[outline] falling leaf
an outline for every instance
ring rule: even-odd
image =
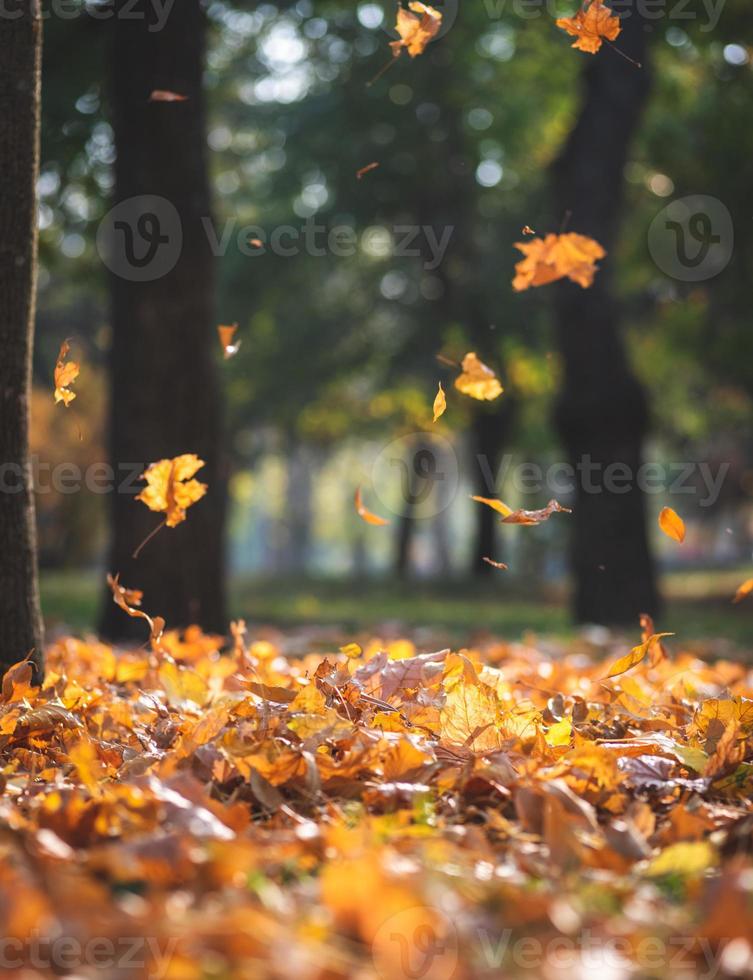
[[[62,402],[67,408],[77,396],[70,388],[80,374],[80,367],[78,363],[66,360],[70,350],[70,344],[67,339],[61,345],[54,373],[55,390],[54,397],[56,403]]]
[[[483,557],[483,561],[496,569],[503,570],[508,570],[508,566],[504,563],[496,561],[488,557]]]
[[[741,584],[737,591],[733,600],[733,603],[738,603],[744,598],[753,593],[753,578],[750,578]]]
[[[513,513],[512,508],[509,507],[500,500],[495,498],[487,498],[479,496],[471,496],[470,499],[483,504],[491,508],[499,513],[505,518]]]
[[[462,374],[455,380],[455,386],[457,390],[477,400],[486,400],[490,401],[496,399],[504,390],[493,370],[479,360],[474,352],[468,352],[462,360]]]
[[[359,181],[367,174],[372,171],[378,168],[381,165],[377,162],[372,162],[356,171],[356,177]]]
[[[194,454],[185,454],[172,459],[164,459],[150,465],[141,478],[147,481],[147,486],[135,499],[141,501],[152,511],[166,514],[165,524],[169,527],[175,527],[186,519],[186,512],[189,507],[203,498],[207,491],[207,486],[191,478],[206,464]]]
[[[223,353],[225,360],[231,359],[238,351],[240,347],[240,342],[234,343],[235,335],[238,329],[238,323],[230,325],[221,325],[217,327],[218,334]]]
[[[576,38],[572,47],[588,53],[594,54],[600,50],[603,40],[614,41],[621,31],[620,20],[610,9],[598,0],[587,0],[573,17],[557,19],[556,26],[565,31]]]
[[[575,233],[556,234],[550,233],[544,238],[537,237],[528,242],[519,242],[514,245],[525,257],[515,265],[516,274],[512,284],[516,292],[544,285],[566,277],[584,288],[591,287],[596,270],[596,261],[605,257],[606,251],[592,238]]]
[[[188,96],[176,93],[172,91],[155,89],[157,90],[153,90],[149,98],[149,102],[162,102],[166,103],[183,102],[188,101]]]
[[[431,6],[413,0],[409,5],[409,10],[399,5],[397,16],[396,29],[400,39],[391,43],[394,57],[398,57],[405,48],[412,59],[422,54],[430,42],[435,38],[439,31],[442,23],[442,14]]]
[[[389,524],[389,521],[378,516],[369,511],[364,505],[362,499],[362,495],[360,487],[355,490],[355,508],[358,515],[362,520],[371,525],[376,526],[384,526]]]
[[[139,608],[143,598],[143,593],[138,590],[129,589],[119,584],[119,575],[107,574],[107,583],[112,593],[113,600],[129,617],[142,619],[149,625],[151,641],[157,647],[165,629],[165,621],[160,617],[151,617]]]
[[[502,523],[508,524],[531,525],[537,525],[548,520],[555,513],[572,513],[572,510],[559,504],[556,500],[551,499],[545,508],[537,510],[528,510],[520,509],[511,513],[503,518]]]
[[[447,405],[446,398],[441,382],[438,384],[438,391],[433,404],[433,422],[436,422],[445,413]]]
[[[622,674],[641,663],[655,642],[659,642],[662,638],[675,635],[671,633],[658,633],[649,637],[639,645],[635,647],[625,656],[616,661],[611,667],[606,678],[612,678]]]
[[[680,543],[684,542],[686,531],[684,522],[672,508],[664,507],[659,515],[658,522],[659,526],[663,533],[672,539]]]
[[[521,233],[527,235],[534,235],[537,233],[528,225],[526,225],[522,228]]]

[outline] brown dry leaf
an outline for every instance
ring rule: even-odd
[[[237,354],[240,347],[240,342],[234,343],[235,335],[238,329],[238,323],[230,325],[219,325],[217,328],[219,339],[225,360],[229,360]]]
[[[445,413],[447,405],[446,400],[446,396],[441,383],[441,381],[438,386],[438,391],[433,404],[433,422],[436,423],[441,416]]]
[[[525,225],[521,230],[521,233],[527,235],[531,236],[535,236],[536,232],[529,225]]]
[[[54,397],[56,403],[63,403],[66,409],[77,396],[70,388],[80,374],[80,365],[72,361],[67,361],[67,357],[70,351],[70,344],[67,339],[61,345],[54,372],[54,382],[55,386]]]
[[[663,533],[672,539],[680,543],[684,542],[686,531],[684,522],[672,508],[664,507],[659,515],[658,522],[659,526]]]
[[[156,89],[152,91],[149,98],[149,102],[161,102],[165,103],[184,102],[188,100],[188,96],[173,92],[174,91]]]
[[[141,501],[152,511],[166,514],[165,524],[169,527],[175,527],[186,519],[186,512],[189,507],[203,498],[207,491],[207,486],[193,479],[195,473],[206,464],[196,454],[185,454],[172,459],[164,459],[150,465],[141,478],[147,481],[147,486],[135,499]]]
[[[378,168],[381,165],[377,162],[373,162],[359,169],[356,173],[356,177],[359,181],[367,174],[372,171]]]
[[[143,593],[138,590],[129,589],[119,584],[119,575],[114,576],[108,573],[107,578],[107,583],[112,593],[113,600],[130,618],[141,618],[147,623],[150,629],[150,638],[154,646],[158,649],[165,627],[165,621],[160,617],[151,617],[139,608],[143,598]]]
[[[750,578],[741,584],[737,590],[735,596],[732,601],[736,604],[753,592],[753,578]]]
[[[508,566],[504,563],[496,561],[488,557],[483,557],[483,561],[496,569],[501,570],[508,570]]]
[[[576,38],[571,47],[593,54],[600,50],[603,40],[614,41],[621,31],[620,19],[605,5],[598,0],[586,1],[582,7],[573,17],[557,19],[556,26],[565,31]]]
[[[409,10],[399,5],[395,27],[400,39],[390,43],[394,57],[398,57],[404,48],[412,58],[423,54],[427,46],[436,36],[441,28],[442,20],[442,14],[432,7],[417,0],[413,0],[409,4]]]
[[[462,360],[462,374],[455,380],[455,386],[457,390],[477,400],[493,400],[503,393],[503,388],[493,370],[480,361],[474,352],[468,352]]]
[[[607,254],[600,244],[589,237],[574,233],[557,234],[550,233],[543,239],[538,237],[528,242],[515,242],[515,246],[525,257],[515,265],[516,274],[512,284],[516,292],[544,285],[566,277],[584,288],[591,287],[597,267],[595,263]]]
[[[363,503],[361,489],[360,487],[355,490],[354,501],[356,512],[363,521],[374,526],[385,526],[389,524],[389,521],[374,514],[367,509]]]
[[[555,513],[572,513],[572,510],[559,504],[554,498],[548,502],[547,507],[537,510],[529,510],[519,509],[502,518],[502,523],[509,524],[516,524],[529,526],[536,525],[546,521]]]
[[[611,667],[606,677],[611,678],[621,675],[635,666],[642,662],[655,643],[666,637],[673,636],[673,633],[661,633],[652,635],[639,645],[633,648],[630,653],[616,661]]]
[[[512,508],[509,507],[500,500],[495,498],[487,498],[479,496],[470,496],[473,501],[478,502],[487,506],[499,513],[504,517],[510,516],[513,512]]]

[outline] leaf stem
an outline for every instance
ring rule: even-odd
[[[166,526],[166,519],[150,532],[147,536],[138,546],[132,554],[132,559],[138,559],[139,556],[144,547],[153,539],[160,530]]]

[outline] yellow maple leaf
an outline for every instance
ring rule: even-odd
[[[185,520],[188,507],[200,500],[207,493],[207,486],[192,478],[198,470],[206,464],[194,454],[185,454],[171,459],[164,459],[150,465],[142,476],[148,486],[135,497],[153,511],[167,514],[165,522],[168,527],[175,527]]]
[[[468,352],[462,360],[462,373],[455,381],[455,388],[461,392],[477,400],[486,400],[490,401],[496,399],[504,390],[493,370],[479,360],[475,352]]]
[[[407,50],[409,56],[413,58],[424,53],[427,46],[437,35],[442,23],[442,14],[432,7],[421,2],[414,1],[409,4],[409,10],[399,5],[395,27],[400,39],[390,43],[394,57],[399,57],[403,49]]]
[[[621,27],[619,18],[606,6],[598,0],[584,4],[573,17],[557,19],[556,26],[576,38],[571,47],[593,54],[599,51],[604,40],[613,41],[620,33]]]
[[[662,638],[675,635],[671,633],[658,633],[650,636],[642,643],[634,648],[626,655],[615,662],[610,669],[607,678],[612,678],[620,675],[642,662],[655,642],[660,641]]]
[[[527,242],[518,242],[514,245],[525,257],[515,265],[516,274],[512,284],[516,291],[544,285],[566,277],[584,288],[591,287],[596,270],[596,262],[607,254],[600,244],[591,238],[576,233],[556,234],[550,233],[543,239],[539,237]]]
[[[61,345],[54,372],[54,382],[55,386],[54,397],[56,403],[63,403],[67,408],[77,396],[75,392],[71,391],[70,387],[80,374],[80,367],[78,363],[66,360],[70,350],[70,343],[66,340]]]

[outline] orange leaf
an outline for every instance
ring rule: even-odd
[[[525,510],[521,509],[513,512],[503,518],[502,523],[508,524],[533,525],[537,525],[549,519],[555,513],[572,513],[572,510],[559,504],[556,500],[551,499],[545,508],[537,510]]]
[[[364,522],[374,526],[385,526],[389,524],[389,521],[378,516],[372,513],[364,506],[360,487],[355,490],[355,508],[358,515]]]
[[[586,2],[572,18],[558,18],[555,25],[576,38],[571,47],[593,54],[600,50],[604,39],[612,42],[620,34],[621,28],[619,17],[613,14],[610,9],[598,0],[592,0],[592,2]]]
[[[504,563],[495,561],[488,557],[483,557],[483,561],[496,569],[503,570],[508,570],[508,566]]]
[[[503,393],[503,388],[493,371],[479,360],[474,352],[468,352],[462,362],[463,373],[455,380],[455,386],[457,390],[477,400],[493,400]]]
[[[67,340],[62,343],[54,372],[54,379],[55,387],[54,398],[56,403],[63,402],[66,408],[78,396],[69,388],[80,374],[80,367],[78,363],[66,360],[70,349],[70,344]]]
[[[486,505],[499,513],[505,518],[513,513],[512,509],[505,504],[500,500],[493,498],[487,498],[479,496],[471,496],[471,499],[475,501]]]
[[[360,180],[368,173],[376,169],[380,166],[379,162],[372,162],[356,171],[356,178]]]
[[[596,270],[595,262],[605,256],[606,252],[599,243],[589,237],[574,233],[557,235],[550,233],[544,238],[537,237],[528,242],[519,242],[514,245],[526,257],[515,265],[516,275],[512,284],[516,291],[544,285],[566,277],[584,288],[591,287]]]
[[[228,360],[237,354],[240,346],[240,342],[234,343],[235,335],[238,329],[238,323],[230,325],[219,325],[217,328],[219,338],[225,360]]]
[[[433,404],[433,422],[436,422],[445,413],[447,405],[445,393],[440,382],[438,386],[438,391]]]
[[[160,617],[151,617],[139,608],[144,594],[138,590],[129,589],[119,584],[119,575],[107,574],[107,583],[112,593],[114,603],[132,618],[139,618],[144,620],[150,628],[151,640],[157,648],[165,627],[165,621]]]
[[[150,510],[166,514],[166,523],[168,527],[174,527],[186,520],[186,510],[206,494],[207,486],[193,479],[194,474],[206,464],[194,454],[185,454],[172,459],[164,459],[150,465],[142,477],[149,485],[134,498],[144,503]]]
[[[659,633],[649,637],[642,643],[631,650],[629,654],[621,658],[613,664],[608,673],[607,678],[619,676],[632,668],[642,662],[654,643],[665,637],[673,636],[673,633]]]
[[[431,6],[412,0],[407,11],[403,6],[398,7],[396,29],[400,39],[391,43],[394,57],[398,57],[404,48],[412,59],[425,52],[427,46],[437,35],[442,23],[442,14]]]
[[[684,542],[686,531],[684,522],[672,508],[664,507],[659,515],[658,522],[659,526],[663,533],[679,543]]]
[[[732,600],[734,604],[739,602],[753,592],[753,578],[751,578],[742,583],[738,589],[733,600]]]
[[[184,102],[188,100],[188,96],[180,94],[167,90],[153,90],[149,98],[149,102],[163,102],[167,103],[180,102]]]

